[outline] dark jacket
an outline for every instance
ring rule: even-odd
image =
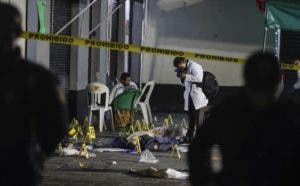
[[[64,137],[67,127],[66,108],[65,102],[62,95],[59,91],[57,82],[55,78],[50,72],[43,68],[28,61],[21,59],[18,53],[12,52],[0,55],[0,104],[1,110],[0,114],[1,130],[0,140],[1,148],[1,153],[0,158],[2,162],[1,166],[3,171],[0,177],[0,185],[34,185],[39,177],[45,158],[51,154],[55,149],[60,140]]]
[[[268,106],[264,107],[254,106],[247,98],[246,94],[242,93],[234,97],[225,101],[214,109],[210,116],[204,124],[199,130],[195,139],[190,146],[189,155],[190,178],[193,185],[204,185],[259,186],[275,186],[300,185],[297,170],[300,165],[300,139],[299,106],[287,100],[282,100],[275,102]],[[210,148],[214,145],[219,145],[222,154],[223,168],[221,172],[217,174],[212,171],[211,166]]]

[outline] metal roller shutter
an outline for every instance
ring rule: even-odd
[[[51,43],[50,48],[50,70],[57,76],[61,83],[61,84],[65,91],[67,93],[69,89],[69,84],[70,84],[69,80],[70,70],[70,46],[68,45],[56,44]],[[55,33],[65,25],[71,18],[71,5],[70,1],[66,0],[52,0],[51,3],[51,33]],[[67,27],[61,34],[62,35],[70,35],[71,33],[71,27]]]
[[[280,55],[281,61],[287,63],[291,63],[292,58],[293,58],[298,55],[299,57],[300,53],[300,32],[292,31],[283,31],[285,30],[281,31],[281,40],[280,51]]]
[[[110,50],[110,79],[111,81],[115,81],[116,78],[118,78],[117,75],[117,68],[118,52],[115,50]],[[119,20],[119,10],[112,15],[111,32],[111,41],[115,41],[118,42],[118,38]],[[112,10],[114,10],[119,4],[119,0],[113,0],[111,1],[112,5]]]

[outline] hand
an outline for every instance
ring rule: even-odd
[[[186,74],[188,73],[181,72],[180,74],[180,78],[183,79],[187,78],[186,77]]]

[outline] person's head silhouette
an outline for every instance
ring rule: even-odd
[[[21,17],[19,12],[17,8],[8,4],[2,3],[0,3],[0,22],[2,26],[0,29],[0,47],[1,51],[0,52],[3,53],[15,47],[14,45],[14,41],[21,33]]]
[[[245,86],[248,94],[250,98],[255,104],[263,106],[266,105],[277,99],[281,92],[281,88],[280,67],[277,59],[275,55],[269,52],[256,52],[247,59],[244,69],[244,74]]]

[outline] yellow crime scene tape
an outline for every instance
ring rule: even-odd
[[[81,46],[87,47],[100,48],[105,48],[113,50],[128,51],[138,53],[142,53],[155,54],[169,56],[178,56],[187,58],[204,60],[209,61],[216,61],[226,63],[244,64],[246,60],[239,58],[222,56],[191,52],[176,50],[149,47],[145,46],[141,46],[133,44],[127,44],[118,42],[100,41],[102,40],[88,39],[70,36],[60,35],[48,34],[44,34],[33,32],[22,32],[21,37],[25,39],[30,39],[44,41],[52,43]],[[281,68],[288,70],[300,70],[300,66],[285,63],[281,63]]]

